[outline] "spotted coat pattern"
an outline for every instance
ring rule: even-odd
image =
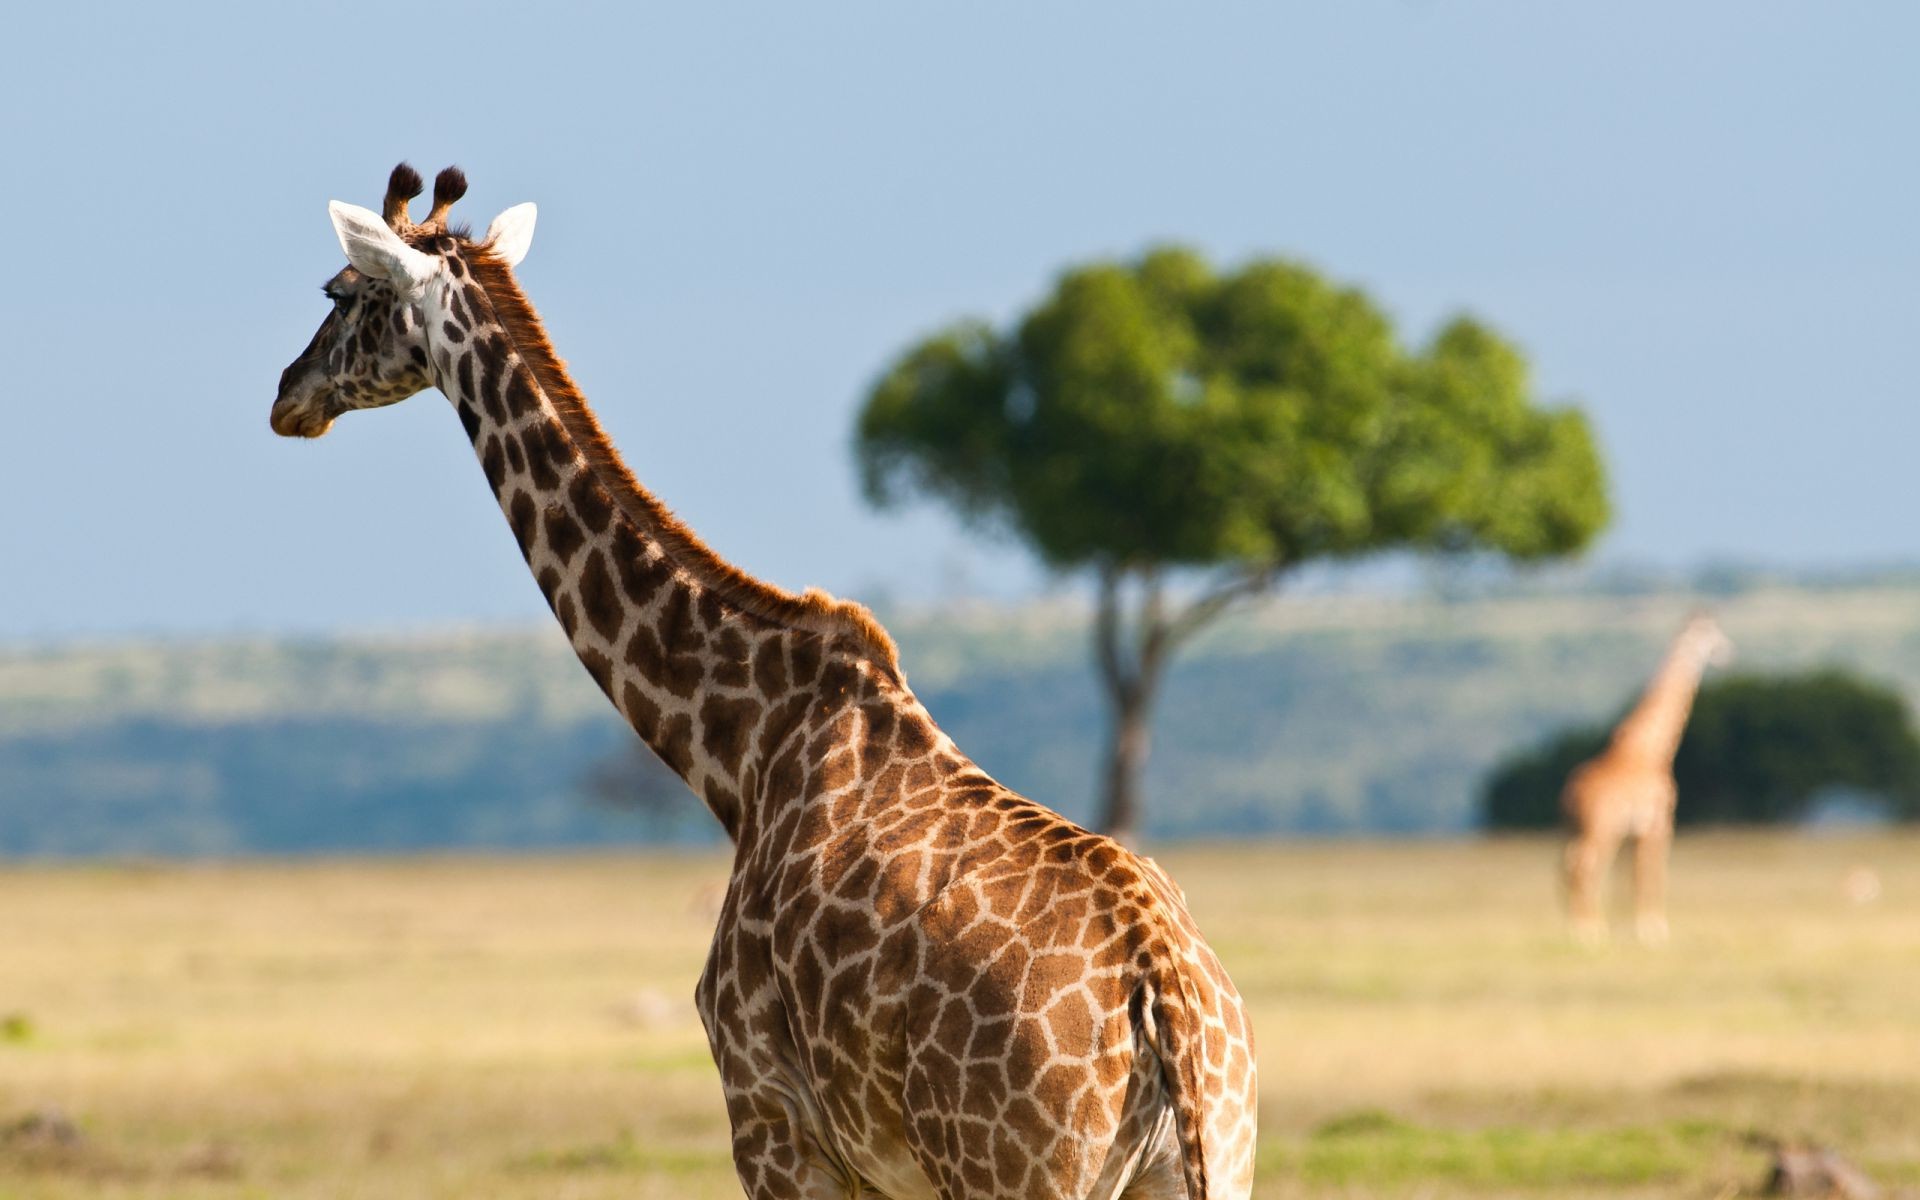
[[[507,272],[467,238],[432,230],[412,239],[442,267],[415,300],[348,270],[328,286],[346,299],[283,379],[273,423],[283,432],[316,436],[339,411],[383,403],[393,390],[437,387],[450,398],[533,575],[587,671],[643,739],[705,800],[736,845],[730,881],[696,999],[723,1085],[738,1173],[749,1197],[1038,1198],[1247,1196],[1251,1184],[1256,1082],[1252,1034],[1231,981],[1189,917],[1180,890],[1151,862],[998,785],[945,737],[874,639],[833,620],[778,620],[676,548],[622,490],[634,485],[595,456],[554,400],[570,383],[504,311],[522,302]]]

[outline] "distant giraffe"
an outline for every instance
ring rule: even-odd
[[[1710,616],[1697,615],[1681,630],[1639,701],[1618,724],[1605,751],[1570,772],[1561,800],[1572,833],[1565,855],[1566,893],[1573,930],[1582,940],[1597,941],[1606,935],[1602,895],[1605,878],[1623,840],[1634,838],[1635,934],[1649,944],[1666,940],[1665,889],[1677,794],[1672,767],[1704,669],[1729,659],[1733,646]]]
[[[457,170],[441,172],[426,222],[406,216],[421,179],[404,164],[393,172],[383,213],[334,202],[331,219],[350,264],[325,285],[335,309],[282,377],[270,423],[283,436],[319,437],[343,411],[387,405],[432,386],[449,396],[532,573],[588,672],[648,745],[705,800],[737,848],[710,955],[695,995],[724,1087],[737,1171],[750,1198],[1238,1198],[1250,1194],[1256,1124],[1252,1033],[1233,985],[1187,913],[1181,892],[1156,865],[1000,786],[955,747],[908,689],[889,637],[863,608],[813,592],[794,596],[742,573],[716,556],[628,472],[554,352],[512,272],[532,240],[533,206],[508,208],[477,243],[445,222],[466,184]]]

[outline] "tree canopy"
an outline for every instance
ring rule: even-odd
[[[1677,824],[1788,823],[1803,819],[1820,798],[1838,791],[1872,798],[1894,819],[1920,820],[1920,744],[1907,703],[1897,691],[1836,669],[1781,675],[1744,674],[1710,682],[1701,689],[1673,767],[1678,790]],[[1606,747],[1612,722],[1554,734],[1541,745],[1507,759],[1490,774],[1483,796],[1484,823],[1493,828],[1548,828],[1560,823],[1559,796],[1568,772]]]
[[[866,491],[881,506],[923,493],[946,500],[970,518],[1010,527],[1049,565],[1177,568],[1241,564],[1282,567],[1318,558],[1393,548],[1487,549],[1525,560],[1563,554],[1584,547],[1609,516],[1602,468],[1584,417],[1576,410],[1537,407],[1523,356],[1492,330],[1468,317],[1454,318],[1417,352],[1403,351],[1386,317],[1368,297],[1285,260],[1261,260],[1219,273],[1192,251],[1163,247],[1131,262],[1073,269],[1016,328],[1002,332],[976,321],[961,322],[909,348],[874,386],[858,422],[856,446]]]
[[[1576,410],[1538,407],[1521,353],[1481,323],[1459,316],[1416,352],[1403,349],[1384,313],[1359,290],[1334,284],[1299,263],[1265,258],[1222,273],[1190,250],[1162,247],[1130,262],[1090,264],[1062,274],[1051,294],[1009,330],[965,320],[908,348],[874,385],[857,423],[856,450],[867,496],[882,507],[922,494],[950,502],[966,519],[1012,531],[1054,570],[1092,569],[1098,581],[1094,657],[1112,707],[1104,827],[1124,840],[1135,832],[1137,779],[1147,754],[1147,716],[1166,663],[1182,641],[1236,601],[1268,590],[1285,571],[1309,561],[1394,549],[1482,550],[1530,560],[1580,550],[1609,517],[1602,468],[1585,420]],[[1164,587],[1169,573],[1205,572],[1190,598],[1173,605]]]

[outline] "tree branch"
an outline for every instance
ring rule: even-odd
[[[1158,573],[1149,570],[1145,575],[1146,586],[1138,633],[1138,652],[1139,664],[1137,676],[1143,689],[1149,691],[1156,687],[1160,670],[1172,648],[1170,641],[1171,623],[1166,617]]]
[[[1094,633],[1096,660],[1104,680],[1114,696],[1122,697],[1130,690],[1133,681],[1121,657],[1121,601],[1120,594],[1121,568],[1111,564],[1103,564],[1099,569],[1098,597]]]
[[[1240,600],[1266,592],[1275,585],[1285,569],[1284,563],[1270,562],[1251,567],[1222,581],[1212,590],[1202,595],[1166,623],[1163,641],[1165,649],[1173,649]]]

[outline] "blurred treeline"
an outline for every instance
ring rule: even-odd
[[[152,855],[570,845],[719,835],[689,796],[679,813],[633,815],[593,799],[595,771],[632,744],[555,630],[347,639],[146,642],[0,651],[0,853]],[[1148,833],[1157,836],[1458,832],[1475,827],[1481,788],[1494,765],[1565,727],[1610,719],[1642,685],[1699,592],[1679,590],[1620,595],[1590,592],[1413,599],[1350,596],[1292,597],[1224,622],[1174,666],[1154,729],[1155,752],[1147,773]],[[957,742],[1002,781],[1083,820],[1092,808],[1102,716],[1096,683],[1086,668],[1087,609],[1062,603],[882,614],[901,641],[910,683]],[[1749,670],[1846,667],[1912,698],[1920,693],[1920,582],[1892,579],[1827,586],[1757,585],[1717,597],[1716,608]]]
[[[1746,672],[1704,682],[1672,765],[1679,798],[1675,815],[1677,824],[1784,824],[1829,818],[1920,820],[1920,740],[1910,703],[1893,687],[1830,667],[1778,674]],[[1499,828],[1551,828],[1562,821],[1559,791],[1574,768],[1604,752],[1621,713],[1613,720],[1568,729],[1504,761],[1489,775],[1482,812],[1486,825]]]

